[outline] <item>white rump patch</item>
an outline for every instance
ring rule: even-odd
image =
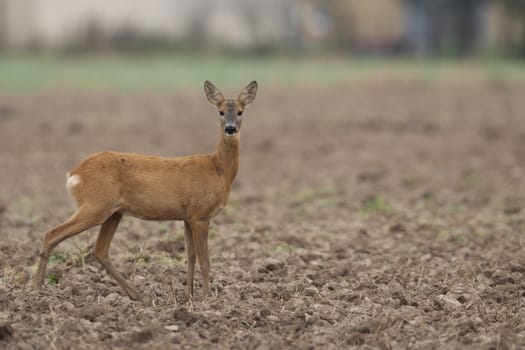
[[[79,184],[81,183],[81,179],[79,175],[75,175],[71,176],[69,172],[68,174],[66,174],[67,181],[66,182],[66,188],[67,188],[70,193],[71,191],[71,190]]]

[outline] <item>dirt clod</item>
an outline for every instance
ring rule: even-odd
[[[165,329],[170,331],[175,332],[179,330],[179,326],[175,325],[168,325],[163,327],[165,328]]]
[[[180,321],[187,326],[189,326],[196,322],[200,319],[199,315],[196,314],[189,311],[185,308],[180,308],[174,311],[174,319]]]
[[[404,225],[400,223],[396,223],[396,224],[390,226],[389,231],[392,233],[405,233],[406,231],[406,229]]]
[[[4,323],[5,324],[0,324],[0,340],[6,340],[14,335],[14,331],[11,325]]]
[[[444,295],[438,295],[436,298],[436,302],[442,307],[446,309],[454,309],[459,307],[463,304],[456,299],[450,296]]]
[[[143,330],[137,331],[130,334],[130,341],[134,343],[144,343],[149,341],[153,339],[155,335],[153,330],[151,329],[145,329]]]
[[[100,304],[90,304],[92,305],[87,305],[82,308],[80,312],[82,317],[85,319],[93,322],[97,320],[98,317],[104,315],[104,314],[106,310],[105,306]]]
[[[273,258],[267,258],[262,261],[261,265],[258,270],[260,272],[266,272],[278,270],[283,268],[285,263],[281,261]]]
[[[304,294],[307,296],[313,296],[317,295],[319,291],[317,290],[319,289],[314,286],[309,286],[311,287],[307,287],[304,291]]]
[[[507,271],[498,269],[492,275],[491,280],[493,283],[498,285],[503,284],[514,284],[515,282],[514,278]]]

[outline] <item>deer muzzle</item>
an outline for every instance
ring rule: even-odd
[[[226,125],[224,130],[226,134],[230,135],[234,135],[237,131],[237,127],[234,125]]]

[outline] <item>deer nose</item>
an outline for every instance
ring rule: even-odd
[[[225,127],[225,132],[230,135],[231,135],[235,134],[237,130],[236,126],[229,125]]]

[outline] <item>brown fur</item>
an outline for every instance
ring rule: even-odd
[[[39,289],[43,284],[47,263],[52,250],[62,241],[96,225],[102,225],[94,249],[94,255],[111,276],[113,276],[132,299],[139,299],[138,294],[115,269],[109,260],[108,253],[112,238],[123,215],[128,215],[147,220],[183,220],[185,224],[185,240],[188,259],[188,294],[193,296],[193,277],[196,257],[199,261],[203,280],[203,296],[209,295],[209,263],[207,241],[209,223],[226,205],[233,181],[237,173],[239,162],[239,146],[242,109],[255,98],[257,85],[254,81],[244,89],[236,100],[226,100],[219,91],[208,80],[205,84],[205,91],[208,98],[218,109],[221,115],[221,129],[218,146],[215,152],[211,154],[170,158],[109,151],[97,153],[85,159],[70,172],[67,176],[79,176],[80,182],[69,189],[77,204],[78,209],[69,220],[46,233],[43,241],[39,267],[34,280],[34,286]],[[227,135],[224,130],[225,126],[235,124],[237,132],[233,135]]]

